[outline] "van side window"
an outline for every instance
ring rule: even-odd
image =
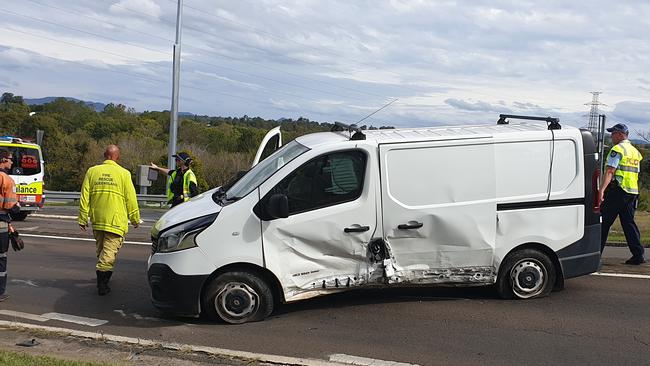
[[[282,193],[288,197],[289,209],[289,215],[356,200],[361,195],[365,173],[366,156],[363,152],[353,150],[323,155],[312,160],[297,169],[274,187],[269,194]]]

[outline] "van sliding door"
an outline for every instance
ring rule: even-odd
[[[395,276],[391,278],[389,272],[389,281],[446,282],[488,282],[494,277],[492,260],[496,234],[496,191],[494,143],[490,137],[477,139],[389,144],[380,145],[380,156],[382,195],[383,234],[394,259]]]

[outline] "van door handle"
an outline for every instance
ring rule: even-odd
[[[369,230],[371,228],[368,226],[358,226],[358,225],[356,226],[348,227],[344,228],[344,232],[348,233],[355,232],[364,232]]]
[[[404,230],[409,229],[417,229],[422,227],[423,225],[424,224],[416,221],[409,221],[409,223],[405,224],[400,224],[398,225],[398,229]]]

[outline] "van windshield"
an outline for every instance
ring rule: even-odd
[[[234,184],[226,193],[226,199],[231,200],[235,200],[245,196],[267,179],[283,166],[310,149],[294,140],[289,143],[259,163]]]
[[[11,175],[22,176],[33,175],[41,173],[41,163],[39,150],[35,148],[18,147],[14,146],[5,147],[12,153],[13,161],[10,173]]]

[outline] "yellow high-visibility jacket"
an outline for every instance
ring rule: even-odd
[[[114,233],[123,236],[128,232],[128,223],[137,224],[140,220],[140,214],[135,190],[131,178],[131,173],[112,160],[105,160],[102,164],[91,167],[86,173],[82,186],[78,221],[79,225],[87,225],[89,217],[94,230],[100,230]]]

